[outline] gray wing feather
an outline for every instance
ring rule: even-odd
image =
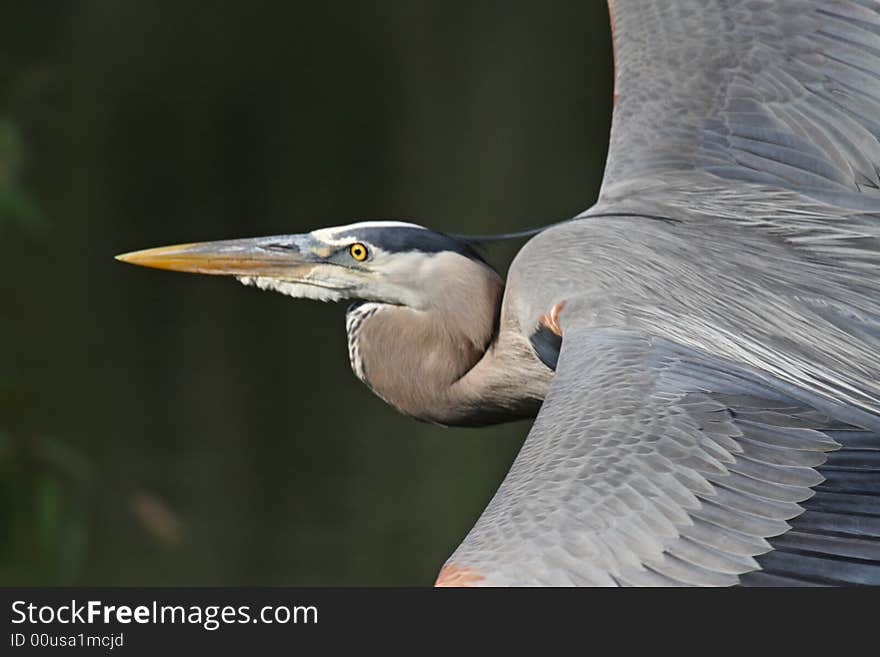
[[[725,179],[757,183],[797,191],[842,205],[871,208],[880,206],[880,8],[877,2],[798,0],[729,0],[660,2],[610,0],[615,50],[615,109],[602,196],[606,196],[617,183],[674,172],[698,170]]]
[[[721,585],[795,582],[880,583],[880,537],[874,524],[880,523],[880,496],[872,492],[880,478],[880,459],[859,462],[858,471],[833,457],[850,449],[880,450],[880,436],[871,429],[846,424],[811,406],[809,400],[772,380],[706,354],[634,330],[585,328],[576,324],[567,328],[554,381],[524,446],[494,498],[449,562],[479,576],[480,585]],[[843,467],[849,475],[846,504],[831,498],[842,493],[840,483],[818,493],[812,488],[827,484],[822,469]],[[821,505],[835,504],[833,520]],[[786,535],[777,548],[772,541]]]

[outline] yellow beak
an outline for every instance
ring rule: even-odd
[[[284,236],[181,244],[132,252],[115,256],[117,260],[135,265],[176,271],[216,275],[257,276],[273,276],[290,275],[294,270],[311,269],[318,260],[317,255],[308,248],[309,236],[290,235]]]

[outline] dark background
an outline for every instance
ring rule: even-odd
[[[493,494],[527,432],[528,422],[480,430],[442,429],[399,416],[358,382],[348,368],[342,305],[324,305],[245,288],[232,281],[139,269],[113,261],[113,254],[162,244],[294,232],[365,219],[409,219],[441,230],[478,233],[518,229],[569,217],[593,203],[601,176],[611,112],[611,51],[606,4],[592,0],[549,2],[153,2],[8,0],[0,4],[0,445],[0,584],[200,585],[428,585]],[[489,256],[503,272],[511,253],[502,249]]]

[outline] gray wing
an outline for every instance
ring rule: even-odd
[[[796,388],[671,341],[624,329],[597,329],[567,325],[555,379],[524,446],[487,509],[441,572],[438,584],[509,585],[615,585],[880,584],[880,417],[864,413],[860,427],[834,420],[834,406],[819,404]]]
[[[674,172],[699,172],[725,179],[776,186],[846,206],[873,209],[880,206],[880,4],[875,0],[708,0],[645,1],[610,0],[615,52],[615,108],[602,197],[608,197],[619,184]]]
[[[880,383],[877,376],[880,329],[880,0],[610,0],[616,66],[615,105],[607,165],[599,203],[581,217],[605,213],[663,217],[689,226],[681,228],[702,252],[721,251],[740,252],[736,267],[725,271],[709,261],[699,265],[723,282],[729,294],[721,296],[723,320],[713,317],[703,325],[710,330],[736,328],[733,340],[758,337],[756,329],[769,327],[768,317],[746,317],[738,308],[748,287],[757,284],[760,300],[778,306],[781,301],[798,303],[812,329],[800,332],[798,343],[784,344],[778,330],[768,331],[739,356],[755,359],[762,348],[772,353],[761,365],[782,373],[797,360],[797,368],[812,371],[802,385],[816,387],[820,378],[836,380],[825,385],[841,399],[857,388],[862,399],[852,400],[880,413]],[[697,312],[716,303],[693,288],[696,278],[691,273],[684,297]],[[697,266],[694,255],[664,253],[668,271]],[[705,348],[715,354],[722,347],[717,340]],[[668,312],[661,322],[679,321]]]
[[[582,215],[585,219],[547,230],[527,244],[511,268],[506,299],[525,331],[555,303],[565,300],[563,338],[553,383],[521,453],[487,509],[440,574],[439,584],[880,584],[880,401],[877,375],[880,328],[880,12],[876,1],[749,0],[681,0],[666,2],[612,0],[616,68],[616,101],[608,161],[599,204]]]

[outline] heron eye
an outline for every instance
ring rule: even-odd
[[[363,261],[367,259],[368,253],[366,246],[363,244],[358,242],[350,246],[349,249],[350,254],[354,259],[358,261]]]

